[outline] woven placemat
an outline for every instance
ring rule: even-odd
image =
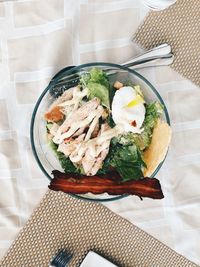
[[[11,247],[7,254],[0,263],[0,267],[46,267],[51,258],[61,249],[67,249],[75,255],[69,266],[79,266],[84,257],[89,250],[93,250],[103,255],[120,266],[132,267],[136,266],[145,267],[192,267],[197,266],[175,252],[130,223],[124,219],[113,213],[101,204],[76,199],[68,195],[58,192],[48,191],[39,206],[34,212],[32,216]]]
[[[143,47],[147,49],[151,48],[159,44],[167,42],[172,46],[172,50],[175,56],[175,60],[172,67],[181,74],[192,81],[200,87],[200,0],[178,0],[176,4],[167,9],[163,11],[157,12],[150,12],[144,21],[135,34],[134,39],[137,42]]]

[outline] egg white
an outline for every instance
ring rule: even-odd
[[[127,104],[134,99],[135,99],[137,94],[134,88],[130,86],[125,86],[118,90],[117,90],[114,96],[112,104],[112,116],[115,123],[117,125],[121,126],[125,132],[141,133],[144,130],[141,127],[144,121],[145,115],[145,108],[144,103],[140,103],[132,107],[127,107]],[[135,127],[130,124],[134,121],[136,121],[136,125]]]

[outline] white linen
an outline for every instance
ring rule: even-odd
[[[11,1],[0,4],[0,76],[1,80],[0,87],[0,227],[0,255],[3,255],[27,220],[33,210],[47,190],[48,181],[40,170],[34,158],[30,147],[29,130],[31,116],[35,102],[53,74],[65,66],[95,61],[107,61],[118,63],[126,61],[138,53],[140,49],[131,43],[131,37],[148,11],[139,0],[28,0],[26,1]],[[173,139],[167,159],[158,176],[161,182],[165,196],[163,200],[159,201],[148,199],[141,200],[137,197],[129,197],[119,201],[105,204],[109,208],[127,219],[194,262],[200,265],[200,181],[199,177],[200,169],[200,90],[190,82],[183,78],[168,67],[154,68],[139,71],[154,84],[166,103],[170,114],[173,132]]]

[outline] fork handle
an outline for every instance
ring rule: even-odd
[[[173,63],[174,57],[172,53],[171,52],[171,46],[165,43],[151,49],[147,51],[143,54],[126,62],[121,64],[123,66],[128,67],[132,69],[139,69],[148,67],[163,66],[169,65]],[[52,82],[56,82],[56,87],[58,87],[66,84],[67,82],[73,86],[78,79],[77,75],[73,73],[71,74],[66,78],[61,75],[69,68],[67,67],[56,74],[51,81]],[[111,70],[113,69],[107,68],[107,70]],[[62,76],[59,78],[57,77]]]
[[[128,68],[135,69],[139,69],[148,67],[165,66],[172,64],[174,60],[174,55],[172,54],[167,55],[169,56],[163,57],[157,58],[157,57],[145,60],[143,60],[136,62],[130,63],[122,66],[130,67]]]
[[[132,62],[128,64],[122,64],[122,66],[124,66],[134,70],[136,69],[140,69],[150,67],[162,66],[166,66],[172,64],[174,59],[173,53],[172,55],[170,52],[170,54],[164,57],[159,57],[161,58],[156,57],[134,62]],[[78,80],[79,82],[79,77],[75,76],[73,75],[75,74],[70,74],[67,79],[61,79],[60,81],[56,82],[55,88],[57,87],[61,87],[62,86],[67,84],[65,83],[69,83],[71,86],[75,86],[77,82]],[[105,68],[105,70],[109,71],[111,75],[111,73],[115,73],[115,69],[108,67],[109,68]]]
[[[164,43],[145,52],[138,56],[131,59],[124,63],[122,64],[124,65],[133,64],[133,63],[148,59],[156,57],[161,57],[166,56],[171,53],[171,46],[169,44],[165,43]]]

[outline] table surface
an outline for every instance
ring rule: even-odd
[[[31,151],[29,136],[30,119],[35,102],[50,79],[58,70],[68,65],[84,63],[94,61],[107,61],[121,63],[138,54],[141,50],[137,45],[132,43],[132,36],[147,13],[147,9],[137,0],[53,0],[33,1],[29,0],[0,3],[0,75],[1,79],[0,90],[0,179],[1,183],[0,206],[0,257],[2,257],[46,191],[48,182],[36,164]],[[199,213],[200,187],[199,175],[200,167],[200,144],[199,137],[200,129],[199,110],[200,90],[189,81],[185,79],[168,67],[144,69],[140,71],[157,89],[163,98],[168,108],[171,118],[173,133],[172,143],[167,159],[158,176],[162,184],[165,197],[162,201],[158,201],[147,199],[141,201],[136,197],[130,197],[119,201],[105,204],[110,209],[124,217],[161,241],[196,263],[200,265],[200,217]]]

